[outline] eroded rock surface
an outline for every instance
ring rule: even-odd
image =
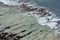
[[[0,16],[1,14],[0,19],[0,39],[3,40],[54,40],[52,39],[59,40],[59,39],[55,39],[53,35],[52,32],[52,31],[49,27],[45,26],[43,26],[37,23],[36,18],[33,16],[26,16],[21,14],[26,14],[24,13],[19,12],[21,11],[16,11],[19,9],[16,7],[6,7],[2,6],[1,8],[0,6]],[[2,16],[2,14],[3,14],[3,15]]]

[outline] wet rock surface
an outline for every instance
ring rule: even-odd
[[[2,6],[4,7],[0,7],[0,14],[4,14],[5,15],[0,16],[0,25],[1,23],[0,28],[0,40],[54,40],[52,39],[56,40],[60,40],[59,39],[55,39],[52,33],[52,31],[49,27],[45,26],[43,26],[37,23],[36,18],[33,16],[26,16],[21,14],[25,14],[26,13],[21,13],[21,12],[16,10],[19,8],[15,7],[6,7]],[[6,12],[7,12],[7,13],[6,14]]]
[[[48,11],[47,10],[47,9],[43,7],[39,7],[33,4],[27,3],[23,3],[18,7],[22,8],[22,11],[31,12],[32,12],[32,15],[35,11],[37,15],[38,14],[42,16],[43,17],[48,16],[46,17],[53,15]]]

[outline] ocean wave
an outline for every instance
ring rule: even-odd
[[[14,6],[19,5],[24,2],[27,3],[33,3],[33,0],[0,0],[0,2],[4,3],[5,5]]]
[[[49,12],[49,10],[46,7],[34,6],[34,5],[28,4],[27,6],[26,4],[22,4],[22,5],[25,5],[22,7],[23,9],[22,11],[25,10],[26,12],[30,12],[28,14],[31,13],[31,14],[34,14],[37,20],[38,23],[42,25],[46,25],[49,26],[51,29],[54,29],[55,32],[55,35],[59,33],[60,27],[59,27],[60,26],[60,19],[59,19],[56,17],[56,14],[53,13],[52,12]],[[57,32],[56,32],[57,29]],[[59,29],[58,28],[59,28]]]

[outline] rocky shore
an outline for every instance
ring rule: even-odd
[[[24,3],[20,5],[20,7],[22,10],[23,11],[30,12],[38,17],[37,19],[38,23],[42,25],[46,25],[53,29],[57,29],[53,31],[55,31],[55,35],[58,35],[60,28],[59,29],[60,23],[60,19],[57,18],[58,19],[54,19],[56,18],[55,13],[54,15],[53,13],[48,11],[49,10],[43,7],[41,7],[34,5],[32,5],[28,3]],[[57,31],[57,32],[56,33],[56,31]]]
[[[0,21],[1,23],[0,23],[0,38],[1,40],[5,40],[6,39],[6,40],[20,40],[21,39],[21,40],[24,40],[25,39],[25,40],[53,40],[54,38],[53,37],[53,35],[50,32],[52,31],[49,29],[49,27],[54,30],[54,34],[57,36],[58,35],[60,34],[60,19],[56,18],[56,16],[51,12],[48,11],[48,9],[44,7],[40,7],[35,5],[35,4],[30,4],[30,3],[21,3],[20,5],[18,5],[19,8],[20,10],[19,11],[26,11],[24,12],[25,15],[25,12],[28,14],[27,16],[22,15],[23,13],[21,13],[20,12],[18,13],[18,12],[16,12],[16,8],[13,7],[14,8],[10,7],[11,8],[3,7],[4,8],[0,7],[0,11],[1,13],[0,13],[0,18],[1,20]],[[33,15],[33,16],[28,16],[28,15]],[[34,17],[36,17],[36,19]],[[38,21],[36,22],[36,20]],[[12,9],[14,9],[12,10]],[[2,14],[4,14],[2,15]],[[33,16],[35,16],[33,17]],[[37,22],[39,22],[37,23]],[[13,32],[11,33],[11,32]],[[2,9],[1,8],[2,8]],[[6,13],[6,14],[5,14]],[[48,27],[47,27],[48,26]],[[44,39],[45,38],[45,39]],[[56,39],[55,40],[56,40]]]

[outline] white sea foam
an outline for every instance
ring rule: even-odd
[[[46,24],[51,28],[52,28],[56,27],[57,23],[55,22],[50,22]]]
[[[53,17],[53,14],[52,16],[46,17],[38,17],[37,15],[37,20],[39,24],[44,25],[46,25],[50,27],[51,28],[52,28],[56,27],[57,23],[53,21],[59,20],[58,19]],[[49,18],[49,22],[48,19],[47,18]]]
[[[42,25],[46,25],[47,21],[47,19],[43,17],[39,17],[41,18],[37,19],[38,23]]]

